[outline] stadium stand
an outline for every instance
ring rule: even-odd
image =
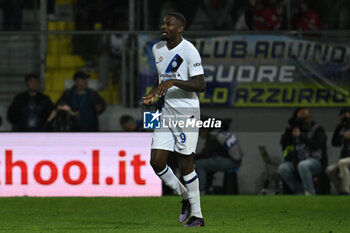
[[[72,39],[72,35],[64,34],[50,34],[48,37],[47,48],[45,80],[45,93],[49,95],[53,102],[57,101],[63,91],[73,85],[72,78],[77,69],[84,69],[89,73],[90,77],[89,86],[97,90],[98,74],[94,69],[87,70],[87,62],[79,55],[74,53]],[[57,18],[58,21],[50,21],[48,24],[48,30],[52,32],[59,31],[75,31],[75,26],[74,17],[70,16],[70,9],[74,8],[75,0],[56,0],[56,9],[62,9],[56,12]],[[107,103],[112,104],[118,103],[119,98],[118,93],[118,86],[110,81],[109,84],[109,89],[99,92],[106,101]]]

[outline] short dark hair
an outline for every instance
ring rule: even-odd
[[[183,14],[182,14],[178,12],[171,12],[166,15],[175,17],[178,21],[180,21],[181,24],[185,29],[186,25],[186,20]]]
[[[83,71],[78,71],[74,74],[73,79],[76,80],[80,78],[83,79],[88,78],[91,76]]]
[[[307,108],[305,107],[297,107],[294,111],[292,115],[293,120],[294,119],[297,119],[298,113],[302,110]]]
[[[26,75],[25,78],[25,83],[29,82],[27,81],[34,78],[38,80],[39,80],[39,76],[37,74],[33,73],[30,73]]]

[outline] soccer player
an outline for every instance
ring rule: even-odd
[[[153,46],[153,53],[158,73],[157,79],[151,91],[143,97],[143,104],[147,106],[151,105],[154,101],[155,97],[160,97],[163,103],[161,111],[163,116],[180,115],[186,116],[187,114],[191,118],[199,119],[200,113],[198,96],[195,92],[203,92],[205,88],[204,74],[200,56],[194,45],[181,36],[186,24],[186,18],[180,13],[168,13],[164,18],[161,25],[161,41]],[[187,130],[178,126],[171,126],[167,128],[156,129],[153,134],[151,150],[151,165],[156,173],[162,181],[182,197],[182,208],[179,216],[179,220],[182,224],[188,219],[184,227],[201,227],[205,225],[200,206],[199,179],[194,169],[193,161],[198,139],[198,129]],[[174,152],[178,155],[179,163],[182,175],[185,182],[185,186],[181,183],[167,164],[167,159],[169,151]],[[192,217],[189,216],[192,208]]]

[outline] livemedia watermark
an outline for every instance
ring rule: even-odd
[[[201,128],[218,129],[222,127],[222,121],[218,119],[212,118],[200,119],[193,114],[188,113],[180,114],[174,114],[164,113],[158,110],[156,111],[143,111],[143,129],[160,129],[159,131],[171,128],[181,128],[185,131],[192,131],[190,130],[196,131]]]

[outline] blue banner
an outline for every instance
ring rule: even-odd
[[[232,35],[234,36],[212,37],[189,39],[196,47],[201,55],[207,86],[206,92],[200,94],[201,105],[246,107],[293,107],[297,106],[320,107],[334,107],[349,106],[349,73],[350,69],[349,58],[349,40],[335,41],[316,38],[309,39],[283,35]],[[152,46],[160,40],[148,35],[140,35],[139,40],[139,80],[141,97],[155,83],[157,73],[152,52]]]

